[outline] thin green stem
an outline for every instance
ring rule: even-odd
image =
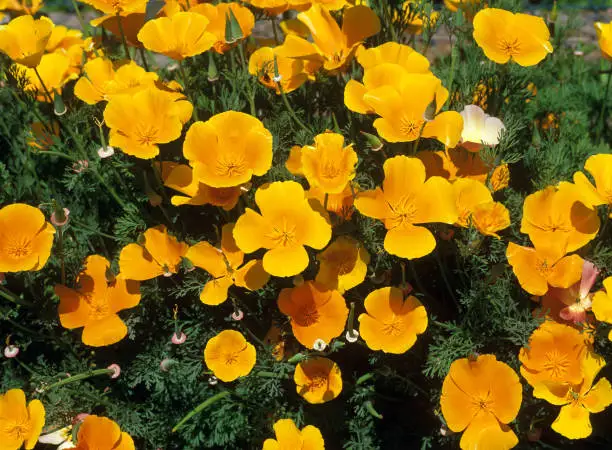
[[[51,156],[56,156],[74,162],[77,160],[68,155],[61,152],[56,151],[52,151],[42,150],[44,151],[40,151],[32,152],[38,154],[43,154]]]
[[[76,0],[72,0],[72,5],[74,9],[78,19],[79,23],[84,34],[86,38],[90,36],[89,29],[86,25],[79,8],[77,3]]]
[[[88,231],[97,235],[113,240],[117,241],[120,240],[116,237],[102,232],[89,227],[81,223],[76,221],[73,219],[71,219],[70,227],[78,231]],[[75,225],[76,222],[79,225]]]
[[[291,106],[288,100],[281,83],[277,82],[278,88],[281,94],[282,99],[290,115],[295,122],[299,126],[304,130],[310,133],[311,131],[307,126],[302,123]]]
[[[439,271],[443,279],[446,289],[456,305],[459,307],[459,304],[454,294],[451,283],[449,281],[446,272],[446,270],[443,264],[438,251],[434,251],[434,256],[439,269]]]
[[[272,372],[266,371],[261,371],[251,374],[258,377],[267,378],[285,379],[289,379],[291,378],[287,375],[283,375]]]
[[[216,402],[222,399],[231,395],[230,391],[223,391],[209,398],[197,406],[192,410],[177,423],[172,430],[173,433],[179,429],[194,416],[198,414]]]
[[[249,77],[247,81],[247,97],[249,102],[250,108],[250,114],[255,117],[256,115],[256,109],[253,86],[251,85],[252,77]],[[245,57],[243,48],[242,43],[238,44],[239,53],[242,65],[245,70],[248,68],[248,65]]]
[[[40,82],[46,97],[53,106],[53,97],[50,92],[47,88],[39,72],[37,67],[34,67],[34,71],[39,81]]]
[[[127,42],[120,14],[118,13],[117,12],[116,16],[118,27],[121,37],[125,53],[126,53],[127,58],[131,60],[132,59]]]
[[[58,248],[57,250],[59,254],[61,274],[61,283],[65,285],[66,283],[65,264],[63,235],[64,227],[62,226],[58,226]]]
[[[44,387],[44,392],[47,392],[58,387],[63,386],[67,384],[86,379],[100,375],[109,375],[115,372],[113,369],[99,369],[86,372],[82,373],[66,378],[55,383],[45,388]]]
[[[607,103],[608,96],[610,88],[612,81],[612,74],[609,73],[604,94],[602,101],[598,122],[596,141],[597,143],[601,143],[601,140],[605,123],[605,114]]]
[[[148,61],[147,60],[145,51],[143,47],[138,47],[138,51],[140,54],[143,64],[144,67],[146,71],[149,71]]]
[[[24,306],[33,306],[33,304],[27,301],[22,299],[18,296],[8,289],[1,285],[0,286],[0,296],[16,304]]]
[[[183,86],[183,90],[186,94],[193,106],[193,117],[195,121],[199,121],[198,113],[197,110],[197,106],[194,98],[190,95],[189,90],[188,81],[185,70],[182,60],[178,60],[177,62]]]

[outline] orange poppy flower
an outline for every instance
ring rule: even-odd
[[[180,137],[183,124],[181,120],[181,110],[173,94],[156,88],[148,87],[131,95],[125,94],[113,96],[109,101],[104,111],[104,119],[110,130],[109,145],[120,148],[126,153],[142,159],[151,159],[159,154],[158,144],[168,143]]]
[[[520,246],[509,242],[506,254],[508,260],[523,289],[533,295],[543,295],[548,291],[549,285],[561,288],[567,288],[580,280],[582,273],[583,259],[575,254],[566,256],[563,248],[556,245],[532,248]]]
[[[522,375],[534,389],[533,394],[535,398],[545,398],[555,385],[564,384],[579,384],[583,378],[582,363],[588,352],[584,338],[579,331],[572,327],[554,322],[546,321],[535,330],[530,337],[528,346],[521,349],[519,353],[519,359],[522,365],[520,369]]]
[[[23,445],[26,450],[30,450],[34,448],[41,433],[45,422],[45,410],[43,405],[39,400],[35,399],[26,405],[26,400],[24,392],[20,389],[11,389],[0,396],[0,440],[2,443],[2,448],[8,450],[19,450]]]
[[[611,324],[612,324],[612,277],[607,277],[603,282],[604,289],[595,293],[592,300],[592,310],[597,320]],[[612,341],[612,329],[608,335],[608,339]]]
[[[302,61],[281,56],[277,56],[274,49],[270,47],[261,47],[251,54],[249,61],[249,65],[248,69],[250,74],[258,77],[259,82],[268,88],[275,89],[277,95],[280,95],[279,83],[286,94],[300,87],[308,79],[308,75],[304,71],[303,63]],[[276,82],[275,67],[275,57],[278,74],[280,80]]]
[[[238,111],[227,111],[215,115],[205,122],[196,122],[191,125],[187,132],[183,146],[183,153],[194,169],[194,177],[203,183],[213,187],[231,187],[249,182],[253,175],[262,176],[270,169],[272,162],[272,135],[264,126],[262,122],[253,116]]]
[[[145,12],[147,0],[83,0],[83,2],[102,12],[106,15],[115,16],[119,15],[126,16],[131,13],[143,13]]]
[[[500,237],[497,232],[507,228],[511,225],[509,210],[500,202],[489,202],[476,205],[471,216],[471,221],[475,228],[482,234],[486,236],[491,236],[500,239]]]
[[[126,279],[142,281],[151,279],[160,275],[169,276],[178,272],[178,267],[186,253],[188,249],[187,243],[180,242],[174,237],[169,235],[164,225],[160,225],[146,230],[142,236],[143,243],[135,243],[129,244],[121,250],[119,261],[120,270]]]
[[[75,284],[79,287],[75,290],[59,284],[54,287],[55,293],[60,299],[59,312],[60,321],[63,327],[71,329],[84,327],[82,338],[84,344],[96,347],[110,345],[120,341],[127,335],[127,328],[125,324],[117,314],[120,311],[138,306],[141,298],[139,282],[127,279],[121,274],[109,280],[110,264],[104,257],[97,255],[87,256],[84,269],[79,275]]]
[[[607,59],[612,59],[612,21],[609,23],[595,22],[594,25],[597,35],[598,39],[598,43],[603,56]]]
[[[333,400],[341,393],[343,385],[340,369],[336,363],[328,358],[320,357],[314,357],[301,362],[296,367],[294,373],[294,381],[296,385],[296,391],[301,396],[309,403],[314,404],[321,404]]]
[[[25,204],[18,203],[4,206],[0,211],[0,272],[38,271],[44,267],[50,255],[54,239],[55,229],[45,218],[42,212],[37,208]]]
[[[207,17],[209,21],[206,32],[212,33],[215,37],[215,41],[213,47],[216,52],[222,54],[233,46],[236,42],[228,42],[226,34],[227,22],[230,18],[230,10],[235,18],[239,26],[242,35],[241,40],[248,38],[251,34],[255,24],[255,20],[254,16],[250,10],[236,2],[220,3],[215,5],[207,3],[202,3],[191,7],[189,11],[203,15]]]
[[[467,228],[472,222],[472,216],[475,210],[478,205],[494,202],[492,196],[488,188],[482,183],[473,179],[465,178],[458,178],[452,185],[453,190],[458,213],[457,225]]]
[[[76,450],[88,450],[92,449],[107,450],[135,450],[134,442],[129,434],[122,432],[118,424],[107,418],[94,415],[87,415],[78,430]]]
[[[283,45],[277,49],[279,55],[292,58],[303,59],[318,64],[322,63],[325,70],[333,72],[344,69],[349,64],[357,50],[362,44],[365,39],[378,33],[381,27],[379,18],[369,7],[361,5],[350,7],[343,10],[342,29],[338,24],[327,9],[318,4],[313,4],[309,10],[298,14],[297,18],[309,28],[313,39],[313,43],[295,35],[288,35]]]
[[[515,433],[507,424],[515,419],[519,411],[522,400],[522,386],[516,373],[506,364],[496,359],[494,354],[479,355],[476,359],[464,358],[454,361],[443,383],[440,402],[443,415],[447,425],[453,432],[463,432],[459,446],[462,450],[485,448],[510,449],[519,443]]]
[[[371,292],[366,298],[364,304],[367,313],[359,315],[360,333],[369,348],[373,350],[381,350],[386,353],[402,354],[409,350],[415,343],[418,335],[424,333],[428,324],[427,314],[425,308],[417,298],[411,295],[405,298],[402,290],[394,287],[385,287]]]
[[[367,267],[370,261],[370,255],[362,244],[349,236],[340,236],[335,240],[322,252],[317,255],[317,259],[320,264],[318,272],[316,276],[316,281],[329,289],[335,289],[341,294],[350,289],[360,284],[364,281],[367,271]]]
[[[11,20],[7,25],[3,25],[0,29],[0,50],[15,62],[29,68],[35,68],[40,62],[45,50],[45,48],[51,36],[54,25],[52,21],[46,17],[35,19],[29,15],[24,15]]]
[[[54,92],[61,94],[63,86],[69,81],[77,78],[77,75],[69,72],[71,61],[69,57],[60,53],[50,53],[42,56],[40,62],[36,68],[44,83],[44,88],[34,69],[25,66],[15,65],[19,70],[23,70],[28,83],[23,87],[26,92],[32,92],[35,96],[37,101],[44,102],[53,102],[54,98]],[[51,97],[46,92],[48,91]]]
[[[286,169],[293,175],[298,176],[304,176],[301,158],[302,158],[302,146],[295,145],[290,149],[290,153],[288,158],[285,164]]]
[[[340,134],[328,132],[315,136],[314,141],[314,146],[303,146],[301,153],[302,170],[311,187],[317,187],[327,194],[340,194],[346,187],[348,182],[352,180],[355,176],[355,167],[358,161],[357,155],[352,148],[352,145],[344,146],[344,137]]]
[[[612,154],[596,154],[588,158],[584,166],[585,170],[592,176],[595,181],[595,187],[582,172],[576,172],[573,177],[575,186],[579,189],[581,194],[584,198],[585,204],[593,206],[607,205],[609,209],[612,208]],[[612,218],[612,211],[609,216]]]
[[[321,206],[325,204],[325,199],[327,196],[327,211],[335,213],[341,220],[346,221],[350,220],[354,211],[354,203],[355,197],[359,190],[358,185],[348,182],[343,191],[338,194],[326,194],[320,187],[311,187],[307,192],[308,198],[315,199],[319,202]]]
[[[45,51],[50,53],[62,50],[67,50],[74,45],[83,45],[82,32],[75,29],[70,29],[62,25],[55,25],[52,30],[52,32],[45,48]]]
[[[260,187],[255,194],[255,201],[262,213],[258,213],[249,207],[239,218],[234,229],[234,237],[239,248],[246,253],[251,253],[261,248],[267,249],[262,261],[265,271],[274,276],[287,277],[299,274],[308,267],[309,259],[305,245],[317,249],[322,249],[327,245],[331,237],[331,227],[326,212],[320,211],[318,202],[310,204],[301,185],[293,180],[283,182],[274,182]]]
[[[509,186],[510,178],[510,173],[509,169],[508,164],[501,164],[494,169],[490,177],[489,182],[494,193]]]
[[[204,351],[204,357],[206,365],[220,381],[230,382],[249,374],[254,366],[256,361],[256,351],[254,346],[248,342],[240,332],[232,330],[224,330],[209,340],[206,345]]]
[[[565,183],[556,188],[552,186],[527,196],[523,205],[523,214],[520,231],[529,235],[530,239],[536,247],[543,247],[556,245],[561,247],[566,246],[566,251],[571,252],[583,247],[595,237],[599,229],[600,221],[596,211],[585,205],[580,190],[570,183]]]
[[[306,426],[300,431],[291,419],[280,419],[273,425],[276,439],[269,438],[264,441],[263,446],[263,450],[281,450],[285,449],[298,450],[325,450],[323,437],[319,429],[311,425]]]
[[[186,258],[195,266],[205,270],[213,277],[204,287],[200,295],[200,300],[206,305],[217,305],[223,303],[227,298],[229,288],[234,285],[251,290],[261,289],[269,279],[269,275],[263,269],[262,260],[252,260],[243,265],[244,253],[237,248],[232,234],[234,227],[234,223],[223,225],[222,232],[221,249],[217,249],[207,242],[200,242],[190,247],[186,254]]]
[[[488,59],[500,64],[505,64],[511,59],[521,66],[532,66],[537,64],[545,58],[547,54],[553,52],[553,48],[549,40],[550,34],[544,20],[540,17],[527,14],[517,13],[495,8],[484,8],[476,14],[473,21],[474,29],[473,36],[476,42],[483,50]]]
[[[448,181],[440,177],[434,176],[425,181],[425,167],[419,159],[402,156],[396,156],[385,161],[384,166],[385,177],[382,188],[358,193],[354,205],[361,214],[383,221],[387,230],[384,243],[385,250],[391,254],[404,258],[413,259],[422,257],[432,252],[436,245],[434,235],[420,224],[438,222],[450,224],[455,223],[458,218],[452,187]]]
[[[277,302],[281,312],[290,317],[291,324],[294,336],[301,344],[308,348],[314,348],[314,342],[320,339],[329,344],[331,340],[341,335],[344,329],[348,315],[348,311],[344,297],[336,290],[329,290],[321,284],[311,281],[307,281],[297,287],[281,289]]]
[[[164,185],[185,195],[183,196],[175,195],[171,197],[171,203],[176,206],[185,205],[201,205],[208,204],[221,207],[228,212],[235,207],[242,192],[242,188],[237,186],[226,188],[214,188],[200,182],[193,177],[193,169],[186,165],[164,162],[162,165],[162,176]]]
[[[473,179],[485,184],[490,170],[481,158],[479,154],[467,151],[460,147],[452,149],[446,149],[446,151],[420,151],[415,155],[425,164],[427,178],[434,176],[440,176],[449,180],[453,181],[459,178],[468,178]]]
[[[206,31],[209,21],[205,16],[192,12],[179,12],[170,17],[162,17],[148,21],[141,29],[138,34],[138,39],[146,49],[159,53],[179,61],[202,53],[210,49],[218,39],[213,33]]]

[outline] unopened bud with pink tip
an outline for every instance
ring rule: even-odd
[[[68,223],[70,212],[69,208],[56,208],[56,210],[52,212],[51,217],[50,215],[50,220],[52,224],[59,227],[64,226]]]
[[[238,309],[237,309],[232,313],[231,318],[235,321],[239,321],[243,319],[244,317],[244,313],[242,310]]]
[[[16,345],[8,344],[4,349],[4,356],[7,358],[13,358],[17,357],[20,351],[19,347],[15,346]]]
[[[89,163],[88,160],[78,160],[72,165],[72,169],[74,173],[80,173],[84,171],[89,167]]]
[[[177,335],[176,331],[172,336],[171,340],[172,344],[178,345],[182,344],[186,341],[187,337],[186,334],[181,331]]]
[[[112,379],[115,379],[119,377],[121,372],[121,369],[119,365],[115,363],[113,363],[106,368],[114,371],[110,374],[109,374]]]

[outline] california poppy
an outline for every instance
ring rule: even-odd
[[[126,279],[143,281],[154,278],[160,275],[169,276],[177,272],[181,260],[185,255],[188,249],[187,243],[180,242],[174,237],[168,234],[166,227],[163,224],[147,230],[143,233],[141,243],[135,243],[129,244],[122,249],[120,255],[119,260],[120,270]]]
[[[336,363],[328,358],[320,357],[314,357],[298,363],[294,372],[294,381],[296,385],[296,391],[301,396],[309,403],[314,404],[321,404],[333,400],[341,393],[343,385],[340,369]]]
[[[39,64],[44,53],[47,44],[51,36],[54,25],[50,19],[44,16],[38,19],[34,19],[31,15],[24,15],[15,18],[8,23],[0,28],[0,50],[8,56],[16,63],[20,64],[29,68],[35,68]]]
[[[190,247],[186,254],[186,258],[195,266],[205,270],[213,277],[204,287],[200,295],[200,300],[206,305],[218,305],[227,299],[229,287],[234,285],[251,290],[259,290],[267,283],[269,276],[264,270],[262,260],[252,260],[243,265],[244,253],[237,248],[232,234],[235,224],[225,224],[222,229],[221,248],[217,249],[207,242],[200,242]]]
[[[23,445],[26,450],[30,450],[34,448],[41,433],[45,422],[45,410],[43,404],[37,399],[32,400],[26,406],[26,398],[24,392],[20,389],[11,389],[0,396],[0,439],[2,443],[2,448],[8,450],[19,450]]]
[[[270,47],[261,47],[251,54],[248,68],[250,74],[256,76],[261,84],[269,88],[274,89],[279,96],[281,92],[279,86],[280,86],[286,94],[298,88],[308,80],[308,76],[304,71],[303,62],[298,60],[276,55],[275,49]]]
[[[385,287],[371,292],[366,298],[364,304],[367,313],[359,315],[360,333],[369,348],[373,350],[381,350],[386,353],[402,354],[409,350],[415,343],[418,335],[424,332],[428,324],[427,314],[425,308],[417,298],[413,296],[405,297],[401,289],[393,287]]]
[[[76,79],[77,75],[69,72],[71,62],[69,57],[60,53],[49,53],[42,56],[40,62],[36,68],[38,75],[36,75],[35,69],[24,66],[17,65],[18,70],[24,70],[25,77],[27,78],[27,83],[24,87],[24,91],[33,93],[38,101],[50,103],[54,101],[54,93],[56,92],[61,94],[63,86],[72,79]],[[38,76],[42,79],[44,86],[41,82]]]
[[[595,293],[592,300],[592,310],[597,320],[612,324],[612,277],[607,277],[603,282],[604,289]],[[612,329],[608,335],[608,339],[612,341]]]
[[[478,105],[466,105],[460,113],[463,118],[463,129],[461,135],[461,145],[469,151],[479,151],[483,145],[490,146],[496,146],[499,142],[500,133],[506,128],[500,119],[488,115]]]
[[[84,327],[82,339],[84,344],[96,347],[110,345],[120,341],[127,335],[127,327],[117,314],[121,310],[132,308],[138,305],[141,297],[139,287],[139,282],[126,279],[124,275],[110,276],[110,264],[104,257],[97,255],[90,255],[85,262],[85,268],[79,275],[76,282],[78,288],[72,289],[60,284],[55,286],[55,293],[60,298],[59,315],[61,324],[66,328],[71,329]]]
[[[235,380],[240,377],[248,375],[254,366],[256,361],[256,351],[254,346],[248,342],[240,332],[233,330],[224,330],[212,338],[208,341],[204,350],[204,358],[207,366],[219,380],[226,382],[230,382]]]
[[[458,178],[452,185],[453,190],[458,213],[457,225],[464,227],[469,227],[472,221],[472,215],[478,205],[494,202],[492,196],[488,188],[482,183],[473,179],[467,178]]]
[[[320,210],[318,202],[311,204],[307,199],[304,191],[299,183],[292,181],[274,182],[260,187],[255,194],[255,201],[262,213],[257,213],[249,207],[239,218],[234,229],[234,237],[239,248],[246,253],[251,253],[261,248],[267,249],[262,261],[265,271],[274,276],[291,276],[299,274],[308,266],[309,260],[305,245],[317,249],[325,248],[331,237],[331,226],[326,213]]]
[[[18,203],[4,206],[0,211],[0,272],[38,271],[44,267],[50,255],[55,232],[54,227],[46,221],[42,212],[37,208],[25,204]]]
[[[425,167],[419,159],[402,156],[396,156],[385,161],[384,168],[385,177],[382,188],[358,193],[354,205],[361,214],[383,221],[387,230],[384,243],[385,251],[403,258],[413,259],[422,257],[432,252],[436,245],[434,235],[420,224],[436,222],[451,224],[456,222],[458,216],[451,184],[441,177],[435,176],[425,180]]]
[[[490,170],[478,153],[470,152],[460,147],[452,149],[446,149],[446,151],[419,151],[416,155],[425,165],[427,178],[434,176],[440,176],[452,181],[462,178],[468,178],[473,179],[485,184]]]
[[[506,364],[496,359],[495,355],[485,354],[474,359],[468,358],[459,359],[453,362],[442,386],[442,395],[440,400],[442,412],[447,425],[453,432],[463,432],[459,447],[464,450],[482,448],[510,449],[518,443],[518,438],[508,424],[516,418],[522,401],[522,386],[516,373]]]
[[[595,22],[594,25],[597,35],[598,39],[598,43],[603,56],[608,59],[612,59],[612,21],[609,23]]]
[[[215,39],[213,46],[215,51],[222,54],[233,46],[236,41],[228,43],[227,38],[231,38],[239,40],[245,39],[250,36],[255,24],[255,19],[253,13],[247,8],[236,2],[229,2],[227,3],[219,3],[215,5],[208,3],[202,3],[191,7],[188,11],[204,15],[210,21],[206,28],[206,32],[214,35]],[[240,39],[235,36],[226,36],[227,20],[233,20],[232,15],[235,20],[240,30]]]
[[[508,164],[504,163],[497,166],[492,172],[488,181],[491,187],[494,192],[504,189],[509,186],[510,180],[510,173],[509,169]]]
[[[595,182],[595,186],[591,183],[584,173],[580,172],[576,172],[573,178],[574,184],[579,190],[586,204],[592,206],[607,205],[608,209],[612,208],[612,154],[597,154],[589,157],[585,163],[584,168],[593,178]],[[609,211],[611,219],[612,217],[612,211]]]
[[[118,424],[107,418],[94,415],[87,415],[78,429],[76,450],[88,450],[92,449],[107,450],[135,450],[134,442],[128,433],[122,432]]]
[[[489,202],[476,205],[471,216],[471,222],[480,233],[486,236],[491,236],[500,239],[498,232],[507,228],[511,225],[509,210],[500,202]]]
[[[354,211],[354,203],[355,197],[360,190],[358,186],[352,182],[348,182],[343,191],[337,194],[327,194],[319,187],[311,187],[307,192],[307,197],[311,199],[316,199],[320,205],[325,205],[327,198],[327,211],[332,212],[342,221],[346,221],[350,220]]]
[[[511,59],[521,66],[532,66],[537,64],[545,58],[548,54],[553,52],[553,48],[550,42],[550,33],[543,19],[537,16],[520,13],[514,13],[502,9],[492,8],[484,8],[476,14],[473,21],[474,29],[473,36],[476,42],[483,50],[488,59],[500,64],[505,64]]]
[[[324,441],[319,429],[311,425],[306,426],[300,431],[291,419],[280,419],[273,425],[276,439],[269,438],[264,441],[262,450],[280,450],[284,449],[299,450],[324,450]]]
[[[115,16],[119,15],[124,16],[135,12],[144,13],[146,6],[147,0],[83,0],[83,2],[102,12],[107,15]]]
[[[367,267],[370,261],[370,256],[364,245],[351,237],[344,235],[337,238],[322,252],[317,255],[317,259],[320,264],[315,280],[330,289],[334,289],[342,293],[360,284],[364,281],[367,271]]]
[[[392,19],[392,22],[398,24],[404,28],[405,32],[415,35],[421,35],[424,29],[432,29],[438,19],[439,13],[433,10],[428,13],[423,7],[427,2],[423,0],[405,0],[401,6],[401,12],[397,13],[395,9]]]
[[[308,281],[296,287],[282,289],[277,300],[280,311],[289,317],[294,336],[301,344],[308,348],[314,348],[315,341],[322,340],[328,344],[335,338],[341,335],[344,329],[348,313],[344,297],[337,290],[330,290],[317,282]]]

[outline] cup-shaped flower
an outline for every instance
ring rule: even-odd
[[[206,283],[200,295],[200,300],[206,305],[218,305],[227,300],[228,289],[234,285],[251,290],[261,289],[269,279],[269,274],[263,270],[262,260],[252,260],[244,264],[244,253],[237,248],[232,234],[235,224],[225,224],[222,229],[221,249],[217,249],[207,242],[200,242],[190,247],[186,254],[186,258],[195,266],[204,269],[211,275],[212,279]]]
[[[170,17],[162,17],[146,22],[138,34],[138,38],[145,48],[154,52],[159,53],[178,61],[200,54],[210,49],[218,39],[213,33],[206,31],[209,21],[205,16],[192,12],[180,12]]]
[[[313,43],[295,35],[287,36],[284,43],[278,50],[280,55],[314,62],[323,63],[325,70],[333,72],[344,69],[350,62],[354,55],[365,39],[378,33],[381,27],[379,17],[367,6],[359,5],[344,9],[341,28],[327,9],[318,4],[313,4],[309,10],[298,14],[297,18],[309,28],[313,39]]]
[[[147,0],[83,0],[83,2],[102,12],[107,15],[115,16],[119,15],[124,17],[131,13],[144,13],[146,8]]]
[[[584,166],[585,170],[592,176],[595,182],[595,186],[591,183],[584,173],[580,172],[576,172],[573,178],[574,184],[579,190],[584,200],[585,204],[592,206],[608,205],[610,209],[612,206],[612,154],[596,154],[588,158]],[[612,212],[610,216],[612,219]]]
[[[401,66],[395,65],[395,75],[376,75],[388,77],[386,81],[380,87],[369,90],[363,97],[363,102],[380,117],[374,121],[374,125],[380,136],[390,142],[410,142],[416,140],[420,137],[435,138],[450,148],[454,148],[460,140],[463,124],[463,119],[460,114],[454,111],[440,112],[448,97],[448,91],[442,85],[440,80],[431,73],[407,73]],[[390,72],[390,66],[383,65],[372,69],[373,73],[380,71]],[[405,98],[410,98],[411,102],[406,102]]]
[[[483,235],[490,236],[500,239],[500,237],[497,232],[507,228],[511,225],[510,214],[507,208],[501,202],[489,202],[476,205],[472,213],[471,218],[472,223],[477,230]]]
[[[377,66],[387,63],[397,64],[401,66],[409,73],[428,73],[430,65],[427,58],[409,46],[395,42],[387,42],[376,47],[366,48],[360,48],[356,55],[357,60],[362,67],[366,71]]]
[[[46,17],[35,19],[30,15],[24,15],[15,18],[6,25],[0,26],[0,50],[8,56],[15,62],[30,68],[35,68],[39,64],[51,35],[54,25],[52,21]]]
[[[325,286],[313,281],[308,281],[296,287],[281,290],[277,301],[280,311],[289,317],[293,333],[298,342],[310,349],[314,348],[315,341],[322,339],[326,344],[343,333],[348,315],[348,311],[344,297],[337,290],[328,290]]]
[[[254,346],[248,342],[240,332],[232,330],[224,330],[209,340],[206,345],[204,351],[204,357],[207,367],[213,372],[215,377],[225,382],[230,382],[235,380],[240,377],[248,375],[254,366],[256,361],[256,351]]]
[[[124,94],[113,96],[108,103],[104,111],[104,119],[110,130],[109,145],[120,148],[125,153],[143,159],[151,159],[159,154],[158,144],[168,143],[180,137],[182,129],[181,112],[174,96],[170,93],[153,87],[144,89],[132,95]]]
[[[103,257],[98,255],[92,255],[87,257],[84,270],[77,276],[77,289],[72,289],[60,284],[55,286],[55,293],[60,298],[59,311],[59,316],[62,326],[69,329],[79,328],[83,327],[82,341],[87,345],[97,347],[110,345],[120,341],[127,335],[127,327],[117,313],[122,310],[132,308],[138,305],[141,298],[139,286],[139,282],[127,279],[121,274],[109,280],[110,263]]]
[[[249,61],[249,73],[257,77],[260,83],[269,88],[274,89],[279,96],[280,94],[279,83],[284,92],[288,93],[300,87],[308,79],[308,75],[304,72],[303,61],[276,55],[275,50],[270,47],[261,47],[251,54]],[[281,80],[276,80],[275,67],[274,68],[276,58],[277,73]]]
[[[355,167],[358,160],[356,152],[352,149],[352,145],[344,146],[344,138],[341,134],[328,132],[315,136],[314,141],[314,146],[303,146],[301,153],[302,170],[311,187],[317,187],[327,194],[338,194],[342,192],[350,181],[355,177]]]
[[[382,188],[360,192],[355,201],[355,206],[361,214],[383,221],[387,230],[384,242],[385,250],[391,254],[404,258],[413,259],[422,257],[432,252],[436,245],[435,237],[429,230],[419,224],[438,222],[452,224],[457,221],[458,216],[451,184],[443,178],[434,175],[425,181],[425,167],[419,159],[402,156],[396,156],[385,161],[384,168],[385,177]]]
[[[0,396],[0,440],[3,449],[10,450],[19,450],[23,445],[26,450],[30,450],[34,448],[40,435],[45,422],[45,410],[43,404],[37,399],[31,401],[26,406],[26,400],[24,392],[20,389],[11,389]]]
[[[296,367],[294,373],[294,381],[296,385],[296,391],[301,396],[309,403],[314,404],[319,404],[327,402],[334,399],[341,393],[343,385],[340,368],[335,362],[327,358],[321,357],[314,357],[299,363]]]
[[[492,146],[499,144],[500,133],[506,128],[500,119],[488,115],[478,105],[466,105],[460,113],[463,118],[463,128],[461,136],[461,145],[469,151],[479,151],[483,145]]]
[[[168,234],[166,227],[164,225],[160,225],[146,230],[142,236],[144,242],[128,244],[121,251],[119,259],[120,270],[126,279],[142,281],[151,279],[161,275],[168,276],[178,272],[178,267],[186,253],[188,249],[187,243],[180,242],[174,237]]]
[[[311,425],[306,426],[300,431],[291,419],[280,419],[273,425],[276,439],[269,438],[264,441],[262,450],[281,450],[285,449],[298,450],[324,450],[324,440],[319,429]]]
[[[230,49],[235,42],[227,42],[227,26],[228,20],[235,20],[240,29],[241,38],[236,40],[245,39],[250,36],[255,24],[255,19],[253,13],[247,8],[236,2],[231,2],[227,3],[219,3],[215,5],[208,3],[202,3],[191,7],[189,11],[203,15],[210,21],[206,29],[206,33],[212,33],[215,37],[213,48],[217,52],[221,54]],[[231,36],[235,39],[237,36]]]
[[[488,59],[500,64],[505,64],[511,59],[521,66],[532,66],[537,64],[545,58],[548,54],[553,52],[553,48],[550,42],[550,33],[543,19],[537,16],[520,13],[514,13],[502,9],[492,8],[484,8],[477,13],[473,20],[474,29],[473,36],[476,42],[483,50]]]
[[[607,277],[603,282],[604,290],[599,291],[594,294],[592,300],[592,310],[597,320],[611,324],[612,324],[612,277]],[[608,335],[608,339],[612,341],[612,330]]]
[[[522,287],[530,294],[540,296],[546,294],[550,286],[562,288],[568,288],[580,280],[582,273],[583,259],[576,254],[566,255],[562,247],[556,245],[531,248],[520,246],[511,242],[508,246],[506,253],[507,259]]]
[[[122,432],[118,424],[107,418],[94,415],[87,415],[78,429],[76,450],[88,450],[92,449],[107,450],[135,450],[134,442],[129,434]]]
[[[603,56],[607,59],[612,59],[612,21],[609,23],[595,22],[594,25],[597,35],[598,39],[598,43]]]
[[[560,384],[579,384],[583,378],[582,363],[587,355],[588,351],[584,338],[578,330],[567,325],[546,321],[535,330],[530,337],[528,346],[521,349],[519,353],[519,359],[522,365],[520,369],[522,375],[534,389],[533,395],[537,398],[544,398],[553,386]]]
[[[478,205],[494,202],[490,191],[484,184],[476,180],[468,178],[459,178],[452,184],[458,215],[457,225],[467,228],[472,222],[472,215]]]
[[[335,213],[341,221],[346,221],[350,220],[354,211],[354,203],[355,197],[359,190],[358,186],[350,181],[345,187],[343,191],[338,194],[326,194],[320,187],[311,187],[307,193],[308,198],[317,200],[321,205],[325,205],[325,200],[327,197],[327,211]]]
[[[531,241],[537,247],[565,246],[567,252],[572,252],[584,246],[594,238],[599,230],[600,220],[597,211],[586,205],[580,189],[571,183],[561,183],[558,189],[551,186],[531,194],[524,199],[523,212],[520,231],[529,235]]]
[[[479,355],[476,359],[463,358],[453,362],[442,386],[441,409],[448,428],[455,432],[463,432],[459,447],[464,450],[483,448],[510,449],[519,442],[515,433],[507,424],[514,420],[519,411],[522,400],[522,386],[516,373],[506,364],[496,359],[494,354]]]
[[[320,264],[316,277],[316,281],[329,289],[334,289],[342,294],[346,291],[360,284],[364,281],[367,271],[367,267],[370,261],[370,256],[363,244],[349,236],[343,235],[334,240],[325,250],[317,255],[317,259]]]
[[[54,237],[55,229],[50,223],[45,221],[45,217],[39,209],[25,204],[17,203],[3,207],[0,211],[0,272],[38,271],[44,267],[50,255]]]
[[[57,53],[44,54],[36,68],[44,85],[41,82],[35,72],[35,68],[27,68],[26,66],[16,65],[17,70],[23,70],[28,83],[24,87],[24,91],[33,93],[38,101],[51,103],[54,99],[53,94],[56,91],[61,94],[63,86],[69,81],[76,78],[76,75],[69,72],[70,64],[70,58],[63,54]]]
[[[253,116],[238,111],[228,111],[215,115],[205,122],[198,121],[192,124],[187,132],[183,146],[183,153],[194,169],[194,177],[203,183],[216,188],[237,186],[249,182],[253,175],[262,176],[270,169],[272,162],[272,135],[264,126],[262,122]]]
[[[274,276],[287,277],[299,274],[308,267],[309,257],[304,245],[318,250],[324,248],[331,239],[331,227],[326,211],[321,211],[319,202],[309,202],[301,185],[293,180],[283,182],[274,182],[260,187],[255,194],[255,201],[262,213],[258,213],[249,208],[238,219],[233,233],[237,246],[245,253],[251,253],[261,248],[267,249],[263,259],[264,270]]]

